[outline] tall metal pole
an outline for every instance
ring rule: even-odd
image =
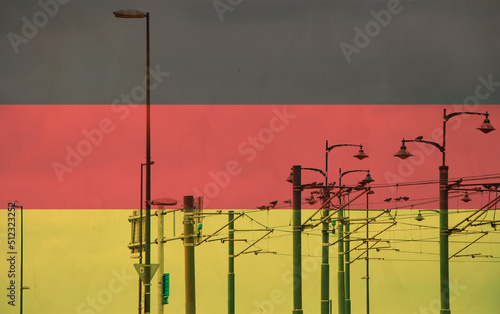
[[[146,90],[146,161],[146,214],[145,237],[146,237],[145,258],[145,265],[146,263],[145,272],[145,313],[150,314],[150,302],[151,280],[150,276],[151,254],[151,186],[151,159],[150,114],[150,44],[149,11],[146,14],[147,27],[146,32],[146,75],[147,79]]]
[[[443,124],[443,141],[442,164],[439,168],[439,181],[440,215],[440,278],[441,314],[446,314],[451,313],[449,294],[449,259],[448,219],[448,166],[446,166],[446,153],[445,149],[446,141],[446,109],[444,109]]]
[[[235,284],[234,261],[234,221],[233,223],[234,215],[234,211],[230,210],[228,217],[229,224],[228,247],[228,314],[235,314]]]
[[[140,182],[141,184],[140,189],[141,187],[140,194],[140,213],[139,234],[139,263],[142,264],[143,256],[142,252],[143,250],[142,246],[143,238],[142,240],[143,232],[143,166],[146,165],[141,163],[141,178]],[[138,310],[138,314],[142,314],[142,280],[139,276],[139,283]]]
[[[325,221],[322,226],[322,253],[321,276],[321,314],[328,314],[330,305],[329,299],[329,237],[328,235],[329,225],[327,221]],[[328,141],[326,141],[325,160],[325,187],[328,185]],[[327,197],[329,193],[327,189],[325,188],[323,197],[323,206],[329,197]],[[328,217],[328,206],[325,206],[322,212],[322,218]]]
[[[23,218],[23,206],[20,206],[21,223],[20,234],[20,249],[21,253],[20,260],[20,313],[22,314],[23,312],[23,255],[24,257],[23,248],[23,223],[24,225]]]
[[[448,166],[443,165],[439,167],[439,183],[440,191],[439,195],[440,201],[440,280],[441,302],[441,314],[447,314],[451,313],[449,295],[449,262],[448,255],[449,257],[448,236],[448,191],[447,187],[448,183]]]
[[[350,238],[349,234],[350,230],[349,214],[349,210],[347,210],[346,222],[345,229],[346,235],[343,241],[344,245],[343,246],[344,277],[344,291],[345,301],[344,308],[345,314],[351,314],[350,286],[350,252],[349,254],[350,248]],[[341,183],[341,179],[342,175],[341,170],[339,167],[339,183]]]
[[[292,199],[293,205],[293,267],[293,314],[303,314],[302,303],[302,271],[301,248],[301,233],[302,229],[301,224],[301,194],[302,190],[301,183],[301,165],[294,165],[292,169],[293,181],[293,195]]]
[[[338,248],[338,314],[345,314],[345,286],[344,281],[345,283],[344,260],[344,253],[343,232],[343,210],[339,210],[338,215],[339,222],[338,227],[338,244],[337,242]],[[341,186],[341,170],[339,167],[339,186]]]
[[[346,224],[345,228],[346,236],[344,240],[345,242],[344,250],[345,274],[345,313],[350,314],[351,312],[350,286],[350,234],[349,236],[350,228],[350,213],[349,209],[345,212],[347,213],[346,218]]]
[[[158,274],[157,279],[158,277],[158,314],[164,314],[163,295],[163,285],[164,263],[164,245],[163,241],[164,231],[164,206],[160,205],[157,212],[158,216],[158,258],[159,262]]]
[[[446,141],[446,122],[447,122],[446,118],[447,114],[446,113],[446,109],[444,109],[443,112],[443,141],[442,148],[443,146],[442,157],[442,164],[443,166],[446,165],[446,153],[445,149]]]
[[[194,247],[195,249],[194,236],[194,200],[193,196],[184,196],[184,238],[185,272],[185,314],[196,314],[195,288],[195,254]]]
[[[369,278],[370,280],[369,273],[369,222],[368,224],[369,218],[369,194],[371,193],[367,193],[366,204],[366,217],[367,221],[366,230],[366,278],[366,313],[369,314],[370,310],[369,301]]]

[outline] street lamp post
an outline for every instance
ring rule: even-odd
[[[324,220],[322,227],[322,255],[321,278],[321,314],[328,314],[329,308],[329,258],[328,221]],[[343,227],[342,223],[339,223],[339,231],[338,252],[339,256],[338,263],[338,305],[339,313],[344,314],[345,310],[344,272],[343,251]],[[352,156],[360,160],[369,157],[364,153],[362,145],[350,144],[338,144],[330,146],[328,145],[328,141],[326,141],[325,158],[325,186],[328,186],[328,153],[334,148],[339,147],[352,146],[360,148],[357,155]],[[322,219],[328,216],[328,207],[326,206],[322,213]],[[338,214],[339,220],[343,220],[343,209]]]
[[[142,228],[143,226],[143,169],[145,164],[141,163],[141,178],[140,183],[141,181],[140,194],[140,214],[139,235],[139,263],[142,264],[142,256],[143,258],[142,251],[143,251],[142,244],[143,238],[142,240],[143,232]],[[142,314],[142,280],[139,275],[139,286],[138,291],[139,289],[138,295],[139,293],[138,300],[138,314]]]
[[[146,18],[146,201],[145,199],[146,205],[145,244],[145,267],[144,271],[145,285],[145,304],[144,306],[146,314],[150,314],[150,302],[151,280],[150,276],[151,254],[151,174],[151,154],[150,121],[150,41],[149,12],[144,13],[144,12],[137,10],[119,10],[113,12],[114,16],[118,18]]]
[[[343,258],[344,268],[344,283],[345,305],[345,314],[351,314],[350,284],[350,234],[349,236],[350,231],[349,212],[348,212],[346,224],[345,229],[346,235],[344,240],[345,242]],[[369,183],[374,181],[370,174],[370,170],[350,170],[342,173],[339,167],[339,186],[343,187],[342,186],[342,177],[347,174],[357,172],[367,172],[366,178],[361,181],[365,184]],[[340,225],[344,224],[341,220]]]
[[[293,245],[293,314],[303,314],[302,303],[302,271],[301,248],[301,233],[303,229],[301,218],[301,196],[303,188],[301,181],[301,174],[302,170],[309,170],[319,172],[326,177],[326,173],[319,169],[313,168],[306,168],[299,165],[294,165],[292,168],[292,172],[287,181],[292,183],[293,187],[292,204],[293,209],[292,210],[293,219],[292,223]]]
[[[160,198],[152,201],[152,205],[158,206],[157,217],[158,215],[158,238],[157,242],[158,246],[158,265],[159,263],[158,274],[159,272],[158,279],[158,314],[164,314],[163,289],[164,259],[164,244],[163,240],[164,230],[164,217],[165,213],[164,210],[165,206],[171,206],[176,205],[178,201],[174,199],[168,198]]]
[[[401,149],[393,156],[403,159],[413,156],[406,150],[405,142],[419,142],[432,145],[438,148],[442,154],[442,163],[439,167],[439,198],[440,208],[439,212],[440,222],[440,295],[441,305],[440,314],[451,314],[449,292],[449,240],[448,217],[448,172],[449,168],[446,164],[446,155],[445,151],[446,139],[446,123],[453,117],[464,114],[471,115],[484,115],[485,118],[481,126],[477,129],[486,134],[496,129],[490,123],[488,112],[484,113],[470,112],[455,112],[447,115],[444,108],[443,119],[443,145],[434,142],[423,140],[421,136],[413,140],[407,140],[403,139]]]
[[[369,196],[370,194],[374,194],[374,193],[371,189],[367,192],[366,199],[366,218],[367,222],[366,229],[366,313],[369,314],[370,310],[369,301],[369,292],[370,288],[369,283],[370,278],[369,273],[369,250],[370,248],[369,241]]]
[[[301,249],[301,233],[302,229],[301,222],[301,194],[302,190],[301,181],[301,171],[302,169],[300,165],[294,165],[292,169],[292,175],[293,193],[292,197],[293,217],[293,225],[292,229],[293,235],[293,310],[292,314],[303,314],[302,305],[302,272]]]
[[[185,314],[196,314],[196,304],[195,281],[195,255],[194,224],[194,200],[193,196],[184,196],[184,218],[183,222],[184,226],[184,246],[185,268]]]
[[[229,225],[228,226],[229,231],[228,234],[228,314],[235,314],[235,283],[234,260],[234,211],[230,209],[228,217],[228,221]]]
[[[139,236],[139,263],[142,264],[143,256],[142,252],[143,252],[142,244],[143,242],[142,235],[143,237],[143,176],[144,178],[143,171],[145,165],[146,167],[146,163],[141,163],[140,197],[140,213]],[[142,312],[142,281],[140,277],[139,278],[139,289],[138,309],[138,313],[141,314]],[[154,165],[155,161],[151,161],[151,165]]]

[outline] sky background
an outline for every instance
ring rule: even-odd
[[[2,103],[18,104],[87,103],[108,104],[143,81],[145,62],[145,19],[116,19],[111,12],[130,8],[150,12],[151,66],[169,74],[152,95],[152,102],[162,104],[442,104],[463,103],[465,98],[474,93],[480,75],[486,77],[491,74],[496,82],[500,81],[500,69],[496,58],[499,47],[500,22],[497,18],[500,3],[496,1],[402,1],[398,3],[379,1],[262,1],[244,0],[231,11],[225,11],[220,19],[212,1],[70,1],[46,10],[35,1],[1,1],[2,17],[0,24],[2,68],[1,78]],[[342,43],[355,46],[357,41],[360,51],[351,55],[349,63],[340,47]],[[480,103],[499,103],[500,96],[494,93]],[[371,35],[364,44],[356,28]],[[382,26],[373,15],[386,16]]]
[[[152,198],[170,197],[181,201],[184,195],[204,196],[208,213],[223,209],[222,214],[205,218],[204,233],[210,234],[226,222],[226,209],[249,210],[237,223],[243,229],[273,228],[274,232],[258,244],[259,248],[276,254],[244,254],[236,259],[237,313],[288,313],[292,310],[290,209],[283,201],[291,198],[291,185],[285,181],[293,165],[325,169],[325,140],[331,144],[361,144],[370,157],[362,161],[351,157],[357,153],[357,147],[334,148],[329,157],[329,181],[338,181],[338,170],[369,169],[374,180],[370,209],[391,209],[399,224],[381,236],[396,250],[373,251],[371,303],[373,313],[435,313],[439,292],[437,215],[428,209],[437,209],[438,185],[403,186],[407,183],[437,180],[441,154],[432,146],[408,142],[408,150],[416,156],[403,162],[393,157],[404,139],[419,137],[442,144],[443,110],[489,112],[492,124],[499,129],[500,110],[499,25],[497,1],[403,1],[395,4],[388,19],[389,1],[259,1],[245,0],[220,16],[211,1],[0,1],[0,44],[0,139],[1,143],[0,202],[5,205],[19,198],[25,209],[25,286],[25,313],[137,313],[137,278],[129,250],[130,226],[127,217],[140,206],[140,164],[145,162],[145,105],[144,87],[145,65],[145,20],[116,19],[111,12],[129,8],[150,12],[152,87]],[[483,253],[494,258],[456,258],[451,261],[452,307],[453,313],[496,313],[498,308],[498,233],[487,224],[472,230],[490,232],[465,253]],[[461,178],[473,184],[472,177],[498,176],[498,131],[486,135],[476,130],[484,117],[461,114],[448,122],[447,157],[450,180]],[[221,313],[226,309],[227,243],[211,242],[197,247],[197,304],[199,314]],[[319,312],[319,230],[303,233],[305,313]],[[171,273],[171,301],[164,311],[178,314],[184,310],[183,246],[174,240],[165,247],[165,271]],[[450,193],[450,224],[464,217],[463,209],[481,208],[496,193],[471,193],[471,203],[460,203],[461,194]],[[353,314],[364,311],[364,260],[353,262],[352,288]],[[7,210],[0,228],[1,253],[0,276],[7,285]],[[375,32],[350,59],[343,54],[341,44],[355,45],[370,26]],[[182,224],[180,215],[166,218],[165,236],[179,236]],[[336,246],[331,247],[331,296],[336,310]],[[453,238],[449,253],[455,252],[478,237],[473,233]],[[364,200],[352,205],[352,218],[363,217]],[[303,172],[303,182],[323,181],[318,172]],[[366,175],[353,173],[343,178],[343,183],[355,184]],[[5,294],[0,299],[0,313],[18,312],[8,305]],[[237,234],[251,243],[263,234],[253,231]],[[278,210],[252,211],[277,199]],[[421,224],[413,219],[421,208],[426,219]],[[373,234],[391,220],[385,214]],[[377,26],[375,16],[385,16],[385,26]],[[383,201],[407,195],[409,202]],[[236,251],[245,249],[245,244],[237,242]],[[496,220],[493,211],[484,219]]]

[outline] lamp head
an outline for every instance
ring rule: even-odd
[[[178,201],[174,199],[170,198],[157,198],[159,199],[154,199],[151,203],[152,205],[161,206],[169,206],[176,205]]]
[[[363,151],[363,149],[362,145],[361,145],[357,155],[352,156],[360,160],[370,157]]]
[[[415,218],[417,221],[421,221],[425,219],[424,218],[420,212],[420,210]]]
[[[481,126],[478,128],[476,128],[486,134],[490,132],[495,130],[496,129],[492,126],[488,117],[489,117],[488,113],[486,113],[486,116]]]
[[[402,146],[401,145],[400,149],[394,156],[399,158],[401,159],[405,159],[409,157],[414,156],[410,153],[409,153],[406,147],[404,140],[403,139]]]
[[[129,10],[122,10],[114,11],[113,13],[115,17],[120,18],[143,18],[147,16],[147,14],[141,11],[132,9],[127,9]]]
[[[471,201],[470,196],[469,198],[468,193],[466,190],[464,197],[460,200],[466,203]]]
[[[375,181],[371,176],[369,171],[366,176],[362,181],[362,182],[366,183],[370,183],[374,181]]]

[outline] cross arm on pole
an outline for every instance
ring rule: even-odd
[[[341,188],[326,201],[322,204],[320,208],[316,211],[302,224],[301,228],[305,228],[306,223],[310,221],[320,210],[325,209],[325,208],[330,202],[333,198],[337,196],[341,193],[343,189]]]
[[[368,192],[368,190],[364,190],[356,196],[351,200],[345,204],[340,207],[332,213],[331,213],[327,216],[323,218],[317,223],[311,228],[313,228],[327,221],[336,213],[340,210],[342,210],[345,208],[357,199]]]
[[[236,220],[244,215],[245,214],[241,213],[239,215],[227,223],[222,227],[220,228],[216,231],[210,235],[208,236],[197,244],[198,245],[199,245],[205,242],[212,237],[215,236],[221,232],[224,228],[228,226]]]
[[[360,229],[365,226],[369,223],[376,220],[379,217],[386,213],[386,211],[384,211],[377,216],[369,219],[370,220],[363,224],[362,224],[359,226],[354,230],[344,234],[344,236],[336,241],[330,244],[331,245],[333,245],[343,240]],[[384,231],[387,230],[386,228]],[[379,232],[377,235],[380,234]]]
[[[262,236],[262,237],[255,241],[246,248],[239,253],[234,256],[235,258],[244,253],[249,249],[252,247],[267,236],[268,235],[274,231],[274,229],[270,229],[267,233]]]
[[[463,251],[470,246],[481,239],[482,238],[488,234],[488,232],[484,232],[482,235],[475,240],[470,243],[460,250],[448,258],[450,259],[454,257],[457,257],[457,253],[458,254]]]
[[[351,263],[355,261],[368,252],[369,249],[371,249],[377,244],[382,241],[378,239],[374,240],[376,241],[375,243],[363,252],[357,257],[351,261]],[[370,238],[374,238],[387,230],[393,227],[393,226],[397,224],[394,221],[391,225],[379,232],[372,237]],[[368,239],[367,240],[368,242]]]
[[[471,225],[481,217],[490,209],[499,202],[500,202],[500,196],[497,196],[497,197],[485,205],[481,208],[475,211],[470,215],[466,218],[450,229],[450,233],[456,233],[460,232],[464,230]],[[461,227],[460,227],[464,222],[468,222],[465,226]]]
[[[352,263],[359,259],[365,254],[367,253],[369,249],[371,249],[380,242],[382,241],[380,240],[376,240],[375,243],[368,248],[366,249],[359,255],[351,261],[348,263]],[[362,244],[364,244],[363,242]]]

